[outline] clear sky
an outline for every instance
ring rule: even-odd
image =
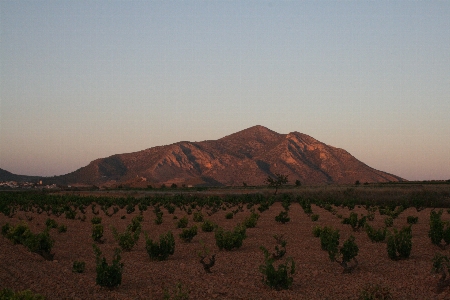
[[[450,1],[12,1],[0,0],[0,167],[16,174],[53,176],[68,173],[86,165],[94,159],[182,141],[199,141],[218,138],[255,125],[262,125],[280,133],[303,132],[329,145],[345,149],[368,166],[412,180],[450,179]]]

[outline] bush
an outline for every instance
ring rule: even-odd
[[[167,210],[169,214],[173,214],[174,213],[176,208],[175,207],[175,206],[169,204],[164,207],[167,209]]]
[[[412,225],[413,224],[417,224],[418,222],[418,217],[416,216],[408,216],[407,219],[407,223]]]
[[[134,204],[130,204],[132,203],[128,204],[126,207],[126,210],[127,214],[130,214],[135,211],[135,207]]]
[[[295,263],[292,258],[288,258],[284,264],[279,264],[276,270],[273,264],[274,260],[270,255],[267,249],[262,246],[259,248],[263,251],[265,258],[264,264],[259,266],[259,270],[263,275],[263,283],[273,289],[278,290],[287,289],[291,286],[293,282],[293,277],[289,276],[295,274]]]
[[[369,238],[372,242],[381,242],[385,240],[387,230],[385,229],[387,228],[380,228],[376,230],[367,223],[365,225],[365,230]]]
[[[351,236],[344,242],[342,247],[338,250],[340,236],[339,231],[334,229],[330,227],[324,227],[321,231],[320,235],[321,245],[322,249],[328,252],[329,257],[331,261],[335,261],[339,263],[344,269],[344,273],[349,273],[359,264],[355,257],[358,255],[359,249],[355,242],[355,237]],[[349,266],[348,264],[352,259],[356,263],[352,266]],[[338,256],[341,256],[341,261],[337,261]]]
[[[200,212],[195,212],[193,215],[193,221],[196,222],[203,222],[204,218],[202,213]]]
[[[162,224],[163,220],[163,212],[161,211],[157,212],[154,214],[156,215],[155,224],[158,225]]]
[[[4,290],[0,290],[0,299],[9,300],[45,300],[45,297],[39,294],[35,294],[29,290],[27,290],[16,292],[6,288],[2,289]]]
[[[197,234],[197,226],[194,225],[188,229],[187,228],[183,229],[182,233],[179,234],[179,237],[185,242],[191,242],[191,241]]]
[[[317,214],[312,214],[311,216],[311,220],[315,222],[316,221],[318,221],[319,217],[319,215]]]
[[[96,242],[101,242],[101,238],[103,237],[104,228],[102,224],[94,224],[92,230],[92,239]]]
[[[96,258],[96,284],[101,285],[99,286],[105,287],[112,288],[120,285],[122,280],[123,265],[124,264],[120,262],[121,258],[120,253],[120,249],[116,248],[114,252],[113,260],[111,265],[108,265],[105,257],[101,258],[102,253],[100,249],[94,243],[93,247]]]
[[[256,227],[257,222],[260,216],[260,215],[254,212],[252,212],[251,215],[244,220],[243,225],[247,228],[252,228]]]
[[[51,254],[51,250],[55,241],[50,237],[49,232],[49,228],[44,229],[44,231],[40,233],[36,234],[32,233],[26,223],[20,223],[15,226],[12,226],[8,224],[2,227],[2,233],[5,232],[5,236],[15,244],[21,244],[28,248],[28,250],[32,252],[37,253],[43,257],[47,260],[52,260],[54,255],[55,254]]]
[[[349,217],[348,218],[344,218],[342,222],[344,224],[348,224],[352,227],[353,231],[357,231],[362,227],[365,225],[367,216],[362,216],[359,220],[358,218],[358,214],[354,212],[351,212]]]
[[[444,222],[441,220],[441,216],[443,212],[442,210],[441,210],[437,212],[435,211],[431,211],[430,216],[430,229],[428,233],[429,238],[430,237],[433,244],[442,247],[440,248],[445,248],[445,246],[450,244],[450,226],[449,222]],[[446,245],[441,245],[442,238],[444,240],[445,244]]]
[[[225,231],[223,228],[219,227],[216,229],[215,234],[216,245],[218,246],[220,250],[224,249],[229,251],[235,248],[239,248],[243,245],[243,241],[246,237],[246,227],[238,224],[232,231]]]
[[[50,229],[53,228],[57,228],[58,224],[57,223],[54,219],[48,218],[47,219],[45,222],[46,227]]]
[[[76,211],[69,208],[69,210],[68,208],[65,212],[65,217],[68,219],[75,219],[76,215]]]
[[[96,224],[100,224],[102,222],[102,218],[98,216],[94,216],[91,220],[91,222],[93,225]]]
[[[58,232],[61,233],[67,232],[67,226],[64,224],[62,224],[58,226],[57,229]]]
[[[122,250],[126,251],[130,251],[138,241],[141,229],[138,227],[135,232],[132,231],[133,227],[129,225],[126,230],[122,233],[118,233],[116,229],[112,227],[113,234],[115,239],[118,243]]]
[[[160,261],[167,260],[168,256],[174,254],[175,247],[175,243],[173,234],[169,231],[166,235],[160,235],[159,240],[159,244],[148,238],[148,233],[145,234],[146,244],[146,249],[148,254],[152,260],[156,260]]]
[[[216,224],[209,220],[205,220],[202,224],[202,226],[201,227],[203,232],[211,232],[216,228]]]
[[[314,237],[320,237],[321,231],[322,231],[322,227],[320,226],[314,226],[312,232]]]
[[[77,273],[83,273],[85,269],[85,262],[83,261],[74,261],[73,264],[72,268],[72,272]]]
[[[139,215],[132,218],[131,223],[127,227],[128,230],[134,233],[135,232],[139,230],[141,230],[141,223],[143,220],[143,216],[141,215]]]
[[[288,212],[286,211],[282,211],[276,216],[275,217],[275,221],[280,223],[284,224],[290,221],[290,218],[288,216]]]
[[[395,228],[392,232],[388,232],[387,237],[387,250],[389,258],[393,260],[404,259],[408,258],[410,255],[412,247],[412,235],[411,224],[410,226],[404,227],[398,232]]]
[[[184,216],[184,217],[178,220],[177,224],[177,228],[186,228],[188,224],[188,220],[186,216]]]
[[[439,253],[437,253],[433,258],[432,263],[433,261],[433,265],[432,272],[435,273],[440,273],[441,277],[438,283],[437,287],[437,291],[438,293],[442,292],[445,287],[450,286],[450,279],[446,277],[450,274],[450,259],[445,255],[443,255]]]
[[[391,217],[386,217],[384,221],[386,227],[392,227],[393,225],[393,218]]]
[[[232,219],[234,215],[232,212],[228,212],[225,216],[226,219]]]

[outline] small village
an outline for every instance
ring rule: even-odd
[[[57,185],[55,184],[48,185],[44,185],[43,186],[42,181],[37,182],[27,182],[7,181],[0,181],[0,189],[56,189],[54,190],[59,189]]]

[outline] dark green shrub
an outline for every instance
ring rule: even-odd
[[[387,228],[380,228],[376,230],[367,223],[365,225],[365,230],[369,238],[372,242],[381,242],[385,240],[387,230],[385,229]]]
[[[228,212],[225,216],[226,219],[232,219],[234,215],[233,212]]]
[[[132,224],[131,226],[129,225],[125,231],[126,232],[120,233],[113,227],[112,226],[112,231],[115,239],[118,243],[122,250],[126,251],[130,251],[138,241],[141,230],[140,226],[133,233],[132,228]]]
[[[195,212],[193,215],[193,221],[196,222],[203,222],[204,218],[202,213],[200,212]]]
[[[68,232],[67,231],[67,226],[65,224],[61,224],[57,227],[57,231],[60,233]]]
[[[92,239],[96,242],[101,242],[101,238],[103,237],[104,228],[102,224],[94,224],[92,228]]]
[[[143,217],[142,215],[138,215],[138,216],[133,217],[131,221],[131,224],[128,225],[127,228],[128,229],[132,232],[134,233],[135,232],[138,230],[141,230],[141,222],[143,221]]]
[[[169,230],[168,234],[160,235],[159,239],[159,243],[155,242],[148,238],[148,234],[145,232],[146,245],[146,249],[148,254],[152,260],[156,260],[160,261],[167,260],[168,256],[174,254],[175,246],[175,242],[173,234]]]
[[[108,265],[105,257],[101,258],[102,253],[100,249],[94,243],[93,247],[96,258],[96,284],[97,284],[103,287],[112,288],[120,285],[122,280],[123,265],[124,264],[120,262],[121,258],[120,253],[121,253],[120,249],[116,248],[114,252],[113,260],[111,265]]]
[[[320,226],[314,226],[312,232],[314,237],[320,237],[321,231],[322,231],[322,227]]]
[[[26,223],[20,223],[15,226],[8,225],[7,227],[2,228],[2,231],[8,229],[5,236],[15,244],[21,244],[28,248],[29,251],[37,253],[43,257],[47,260],[52,260],[54,255],[55,254],[51,254],[51,250],[55,241],[50,237],[49,232],[49,228],[44,229],[44,231],[36,234],[32,233]]]
[[[65,212],[65,217],[68,219],[75,219],[76,215],[76,211],[69,208],[69,210],[68,208]]]
[[[239,248],[243,245],[243,241],[246,237],[246,227],[238,224],[232,231],[225,231],[223,228],[219,227],[216,229],[215,234],[216,245],[218,246],[220,250],[224,249],[229,251],[235,248]]]
[[[275,247],[275,251],[276,252],[272,253],[272,258],[276,260],[280,259],[281,258],[285,255],[287,242],[284,238],[284,235],[277,235],[277,234],[273,236],[275,239],[277,243],[277,244]]]
[[[201,240],[200,239],[200,243],[202,246],[202,250],[198,251],[198,255],[200,258],[200,262],[202,265],[206,273],[211,273],[211,271],[210,269],[214,266],[215,262],[215,258],[216,254],[211,255],[209,258],[207,263],[205,260],[209,254],[210,250],[206,247],[205,243]]]
[[[450,226],[449,222],[442,222],[441,217],[443,210],[439,210],[438,212],[434,211],[430,211],[430,229],[427,235],[430,237],[433,244],[442,247],[440,248],[445,248],[445,246],[450,244]],[[442,239],[444,239],[445,245],[441,244]]]
[[[169,204],[164,207],[167,209],[167,210],[169,214],[173,214],[175,211],[176,207],[172,205]]]
[[[408,258],[410,255],[412,247],[412,235],[411,224],[410,226],[404,227],[399,231],[393,228],[393,232],[388,232],[387,237],[387,250],[389,258],[393,260],[404,259]]]
[[[437,293],[441,293],[445,287],[450,286],[450,278],[446,278],[450,273],[450,258],[445,255],[439,254],[441,253],[437,253],[433,258],[432,262],[433,262],[432,272],[435,273],[440,273],[441,277],[437,285]]]
[[[189,228],[184,228],[182,232],[182,233],[179,234],[179,237],[185,242],[191,242],[191,241],[197,234],[197,226],[195,225]]]
[[[351,236],[344,242],[342,247],[338,250],[340,236],[339,231],[334,229],[330,227],[323,227],[320,234],[321,246],[322,249],[328,252],[329,257],[331,261],[335,261],[339,263],[344,269],[344,273],[350,273],[353,269],[357,267],[358,263],[356,256],[358,255],[359,249],[355,242],[355,237]],[[354,265],[350,267],[348,263],[352,260],[354,261]],[[337,260],[338,256],[342,257],[341,258],[341,262]]]
[[[177,224],[177,228],[186,228],[188,224],[188,220],[186,216],[184,216],[184,217],[178,220]]]
[[[321,249],[327,251],[335,249],[339,244],[339,238],[340,236],[339,231],[327,226],[326,226],[321,229],[320,234]],[[337,250],[334,252],[337,253]],[[332,259],[333,260],[331,256],[330,259]],[[334,254],[333,259],[335,256]]]
[[[72,272],[77,273],[83,273],[85,269],[85,262],[83,261],[74,261],[73,264],[72,268]]]
[[[359,220],[358,218],[358,214],[354,212],[351,212],[349,217],[348,218],[344,218],[342,222],[344,224],[348,224],[352,227],[353,231],[357,231],[362,227],[365,225],[367,216],[362,216]]]
[[[3,225],[1,229],[1,234],[4,236],[6,236],[11,227],[12,226],[8,223],[7,223]]]
[[[17,292],[15,292],[10,289],[5,288],[2,290],[0,290],[0,299],[5,300],[45,300],[45,297],[39,294],[35,294],[29,290],[25,290]]]
[[[202,224],[202,226],[201,227],[203,232],[211,232],[216,228],[216,224],[209,220],[205,220]]]
[[[393,225],[393,218],[391,217],[386,217],[384,221],[386,227],[392,227]]]
[[[418,217],[416,216],[408,216],[407,219],[407,223],[412,225],[413,224],[417,224],[418,222]]]
[[[308,216],[312,214],[312,210],[310,201],[308,200],[302,200],[301,199],[300,204],[303,210]]]
[[[316,221],[318,221],[319,217],[319,215],[317,214],[312,214],[311,216],[311,220],[315,222]]]
[[[263,251],[265,258],[264,264],[259,266],[259,270],[263,275],[263,283],[273,289],[278,290],[287,289],[291,287],[293,282],[293,278],[292,275],[295,274],[295,263],[292,258],[288,258],[284,264],[279,264],[277,268],[274,267],[274,260],[269,253],[267,249],[262,246],[259,248]]]
[[[158,225],[162,224],[163,220],[163,212],[161,211],[158,212],[154,215],[156,215],[155,224]]]
[[[256,227],[257,222],[260,216],[260,215],[254,212],[252,212],[250,216],[246,218],[243,222],[243,225],[247,228],[252,228]]]
[[[57,228],[58,224],[57,223],[54,219],[48,218],[47,219],[45,222],[46,227],[50,229],[53,228]]]
[[[130,203],[130,205],[129,203],[126,207],[126,210],[127,214],[130,214],[135,211],[135,205]]]
[[[100,224],[102,222],[102,218],[98,216],[94,216],[91,220],[91,223],[94,224]]]
[[[282,211],[276,216],[275,217],[275,221],[280,223],[284,224],[290,221],[290,217],[288,216],[288,212],[286,211]]]

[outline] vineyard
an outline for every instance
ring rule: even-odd
[[[354,186],[280,189],[276,195],[270,190],[264,189],[233,193],[226,191],[167,191],[163,193],[115,192],[76,193],[0,192],[0,295],[27,293],[39,299],[38,293],[47,299],[450,299],[450,189],[448,185],[375,186]]]

